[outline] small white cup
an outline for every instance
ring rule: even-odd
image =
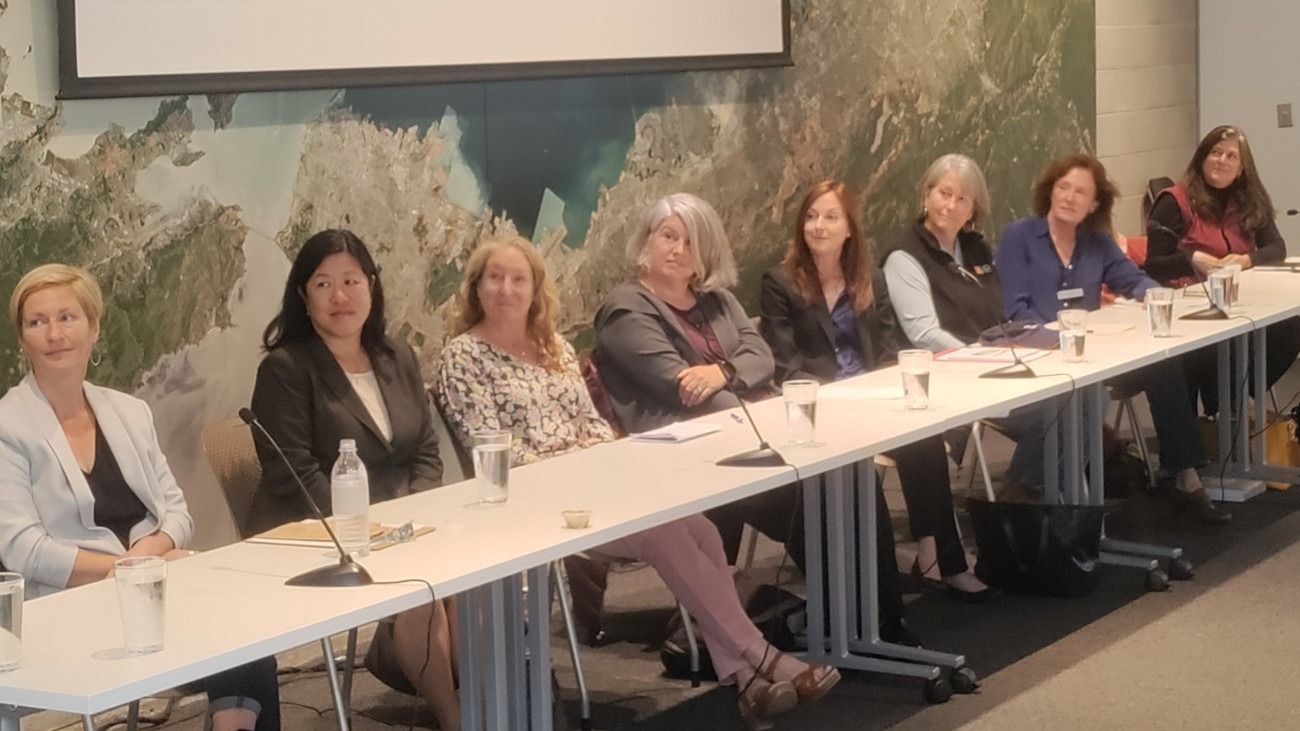
[[[818,383],[811,380],[791,380],[782,384],[782,394],[786,408],[788,439],[789,445],[809,445],[815,442],[817,397]]]
[[[1058,311],[1057,318],[1062,355],[1065,362],[1082,362],[1084,357],[1087,329],[1087,311],[1080,309],[1063,309]]]
[[[511,455],[511,432],[504,430],[484,430],[471,433],[473,464],[480,502],[487,504],[498,504],[506,502],[508,496]]]
[[[1157,287],[1146,290],[1144,299],[1148,317],[1149,333],[1153,338],[1169,337],[1171,333],[1174,290],[1169,288]]]
[[[904,410],[923,410],[928,408],[929,398],[929,385],[932,353],[928,350],[920,349],[899,350],[898,361],[902,377]]]
[[[1235,306],[1239,301],[1242,267],[1240,264],[1230,264],[1223,267],[1224,270],[1229,273],[1231,280],[1231,285],[1229,289],[1229,293],[1228,302],[1229,306]]]
[[[166,563],[163,558],[154,556],[120,558],[114,562],[114,573],[118,593],[125,647],[128,653],[135,654],[151,653],[163,649],[165,632],[165,603]]]
[[[21,651],[22,619],[24,599],[24,579],[20,574],[12,572],[0,572],[0,671],[14,670],[21,665]]]
[[[584,529],[589,526],[590,514],[590,510],[565,510],[561,512],[567,528],[572,529]]]

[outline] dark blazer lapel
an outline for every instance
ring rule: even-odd
[[[103,433],[106,442],[111,450],[126,483],[150,513],[157,517],[162,515],[156,494],[149,489],[150,483],[139,452],[129,436],[127,427],[116,410],[112,407],[99,389],[88,384],[85,388],[87,399],[93,409],[98,426]]]
[[[820,298],[807,306],[811,313],[813,318],[821,328],[828,344],[830,352],[834,354],[835,342],[835,338],[834,325],[830,311],[826,305],[824,298]]]
[[[51,407],[39,390],[32,375],[28,375],[22,383],[25,404],[33,424],[50,447],[62,467],[68,488],[73,495],[83,527],[88,529],[95,526],[93,510],[94,506],[94,498],[67,439]]]
[[[382,443],[391,448],[358,395],[353,388],[342,368],[324,343],[317,337],[310,341],[309,349],[313,368],[320,376],[327,389],[343,404],[347,411],[372,433]]]

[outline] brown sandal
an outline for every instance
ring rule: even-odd
[[[772,669],[782,653],[769,645],[764,652],[764,659],[759,664],[750,680],[739,692],[739,706],[742,717],[752,731],[768,731],[773,728],[772,717],[791,710],[797,706],[800,700],[800,695],[791,681],[776,681],[772,675]],[[761,687],[754,687],[754,681],[761,678],[767,683]],[[770,662],[766,662],[767,653],[773,650],[777,653]]]
[[[808,664],[806,668],[792,678],[790,682],[797,694],[799,702],[804,703],[816,702],[826,695],[841,679],[841,675],[836,667],[823,664]],[[769,665],[769,669],[777,663],[784,654],[778,650],[774,659]]]

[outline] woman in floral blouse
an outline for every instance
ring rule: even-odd
[[[453,339],[443,349],[437,392],[437,402],[463,444],[475,430],[502,429],[512,432],[512,450],[515,463],[532,462],[614,439],[611,428],[598,415],[579,372],[573,350],[554,330],[556,299],[542,259],[530,242],[517,236],[480,245],[471,256],[462,286]],[[651,563],[676,597],[696,619],[721,679],[740,686],[740,711],[752,728],[771,728],[771,716],[822,697],[839,681],[839,671],[827,665],[809,665],[769,647],[739,602],[716,528],[702,515],[693,515],[600,546],[600,552]]]

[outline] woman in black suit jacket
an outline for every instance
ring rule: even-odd
[[[883,275],[870,264],[852,193],[840,181],[828,180],[813,186],[801,204],[791,244],[783,263],[763,275],[760,330],[772,349],[776,365],[776,380],[809,379],[824,383],[870,371],[895,358],[905,340],[896,325]],[[942,578],[926,585],[945,588],[953,595],[969,601],[985,601],[996,594],[970,572],[955,524],[945,450],[941,436],[934,436],[900,448],[890,454],[898,466],[900,481],[908,508],[911,530],[918,546],[914,572],[924,578],[937,569]]]
[[[409,346],[395,343],[385,335],[384,296],[376,265],[362,241],[348,230],[325,230],[307,240],[292,264],[279,312],[262,336],[268,354],[259,367],[251,406],[324,512],[330,509],[329,474],[337,458],[340,439],[354,439],[368,474],[372,503],[439,486],[442,472],[429,402],[416,357]],[[428,702],[442,729],[460,729],[460,708],[453,675],[453,637],[443,601],[402,612],[380,626],[375,639],[368,665],[387,678],[406,676],[413,687],[398,689],[415,690]],[[275,449],[258,441],[263,480],[251,512],[269,526],[312,514]]]

